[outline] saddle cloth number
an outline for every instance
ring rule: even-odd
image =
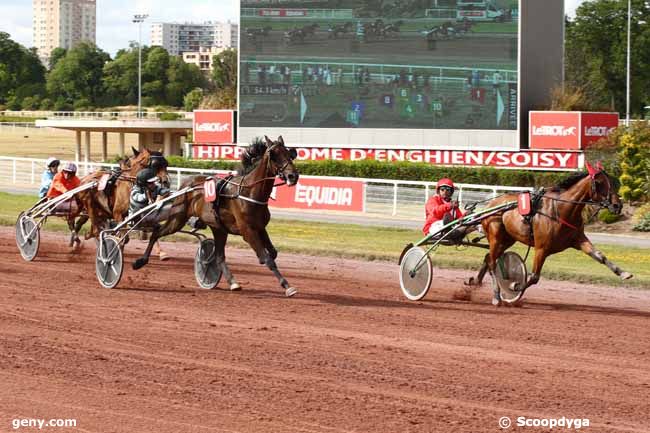
[[[526,192],[523,193],[520,193],[518,197],[518,208],[520,215],[525,216],[529,215],[532,212],[531,205],[530,193]]]
[[[111,176],[111,175],[107,173],[103,175],[102,176],[99,181],[98,186],[98,190],[100,191],[104,191]]]
[[[216,184],[214,179],[210,179],[204,183],[204,198],[205,202],[211,203],[215,201],[216,199],[217,194],[216,189]]]

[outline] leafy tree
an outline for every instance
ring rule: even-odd
[[[237,85],[238,57],[237,50],[227,50],[222,52],[213,58],[212,66],[213,68],[211,76],[214,84],[217,88],[236,87]]]
[[[47,89],[50,96],[57,99],[63,98],[67,104],[71,104],[80,99],[85,99],[93,103],[99,101],[103,95],[104,90],[102,79],[104,65],[110,60],[109,55],[91,43],[83,42],[70,50],[57,62],[53,70],[49,73],[47,81]]]
[[[55,67],[59,60],[65,57],[68,51],[64,48],[58,47],[52,50],[50,54],[49,63],[49,70],[51,70]]]
[[[114,60],[105,64],[103,70],[103,76],[102,81],[105,92],[104,97],[107,101],[112,101],[112,104],[137,104],[138,62],[138,57],[137,44],[132,42],[129,49],[119,50]],[[146,57],[147,47],[143,47],[143,58]]]
[[[650,128],[646,125],[636,125],[630,128],[620,136],[618,154],[622,173],[620,177],[621,187],[618,194],[624,199],[628,201],[635,201],[650,198]]]
[[[577,10],[575,20],[567,22],[565,56],[566,78],[567,84],[576,89],[587,89],[587,100],[595,109],[604,106],[623,113],[626,107],[627,10],[627,0],[593,0],[582,4]],[[650,37],[650,26],[644,23],[650,22],[650,4],[645,0],[632,0],[633,18],[632,22],[631,93],[631,111],[636,114],[642,114],[644,103],[649,100],[650,70],[650,51],[646,48]]]
[[[197,88],[191,91],[185,95],[184,100],[184,109],[189,112],[199,107],[203,98],[203,89]]]
[[[44,95],[45,69],[41,63],[34,49],[28,49],[13,41],[8,33],[0,32],[0,103],[6,103],[14,107],[19,106],[22,99],[28,96]],[[9,102],[11,98],[11,105]]]
[[[211,76],[214,85],[217,89],[211,94],[206,96],[201,105],[204,108],[227,109],[234,109],[237,104],[237,91],[238,69],[237,50],[227,50],[214,57],[213,62],[213,70]]]
[[[178,107],[183,106],[183,97],[191,90],[198,87],[203,88],[206,84],[205,78],[199,68],[195,65],[187,64],[178,57],[171,57],[167,76],[168,80],[165,91],[167,104]]]

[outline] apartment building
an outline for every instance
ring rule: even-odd
[[[48,63],[52,50],[59,47],[69,49],[82,41],[96,42],[96,0],[33,0],[33,46],[37,48],[39,57],[44,63]]]
[[[212,71],[213,58],[222,52],[232,48],[205,47],[201,47],[198,51],[194,52],[190,51],[182,53],[182,57],[184,62],[189,64],[193,64],[197,66],[202,72],[208,73]]]
[[[153,23],[151,26],[151,46],[160,46],[166,49],[170,55],[181,55],[186,52],[192,52],[197,53],[203,48],[208,48],[212,47],[225,49],[230,48],[237,48],[239,26],[236,24],[228,22],[224,23],[218,22],[208,22],[200,24],[192,23]]]

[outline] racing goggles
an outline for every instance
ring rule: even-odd
[[[455,192],[454,191],[454,187],[453,189],[452,187],[445,185],[439,187],[439,190],[443,191],[447,191],[451,193]]]

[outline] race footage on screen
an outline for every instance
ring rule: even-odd
[[[376,0],[278,1],[242,0],[241,21],[241,43],[240,122],[243,127],[347,128],[474,129],[517,130],[518,0]]]

